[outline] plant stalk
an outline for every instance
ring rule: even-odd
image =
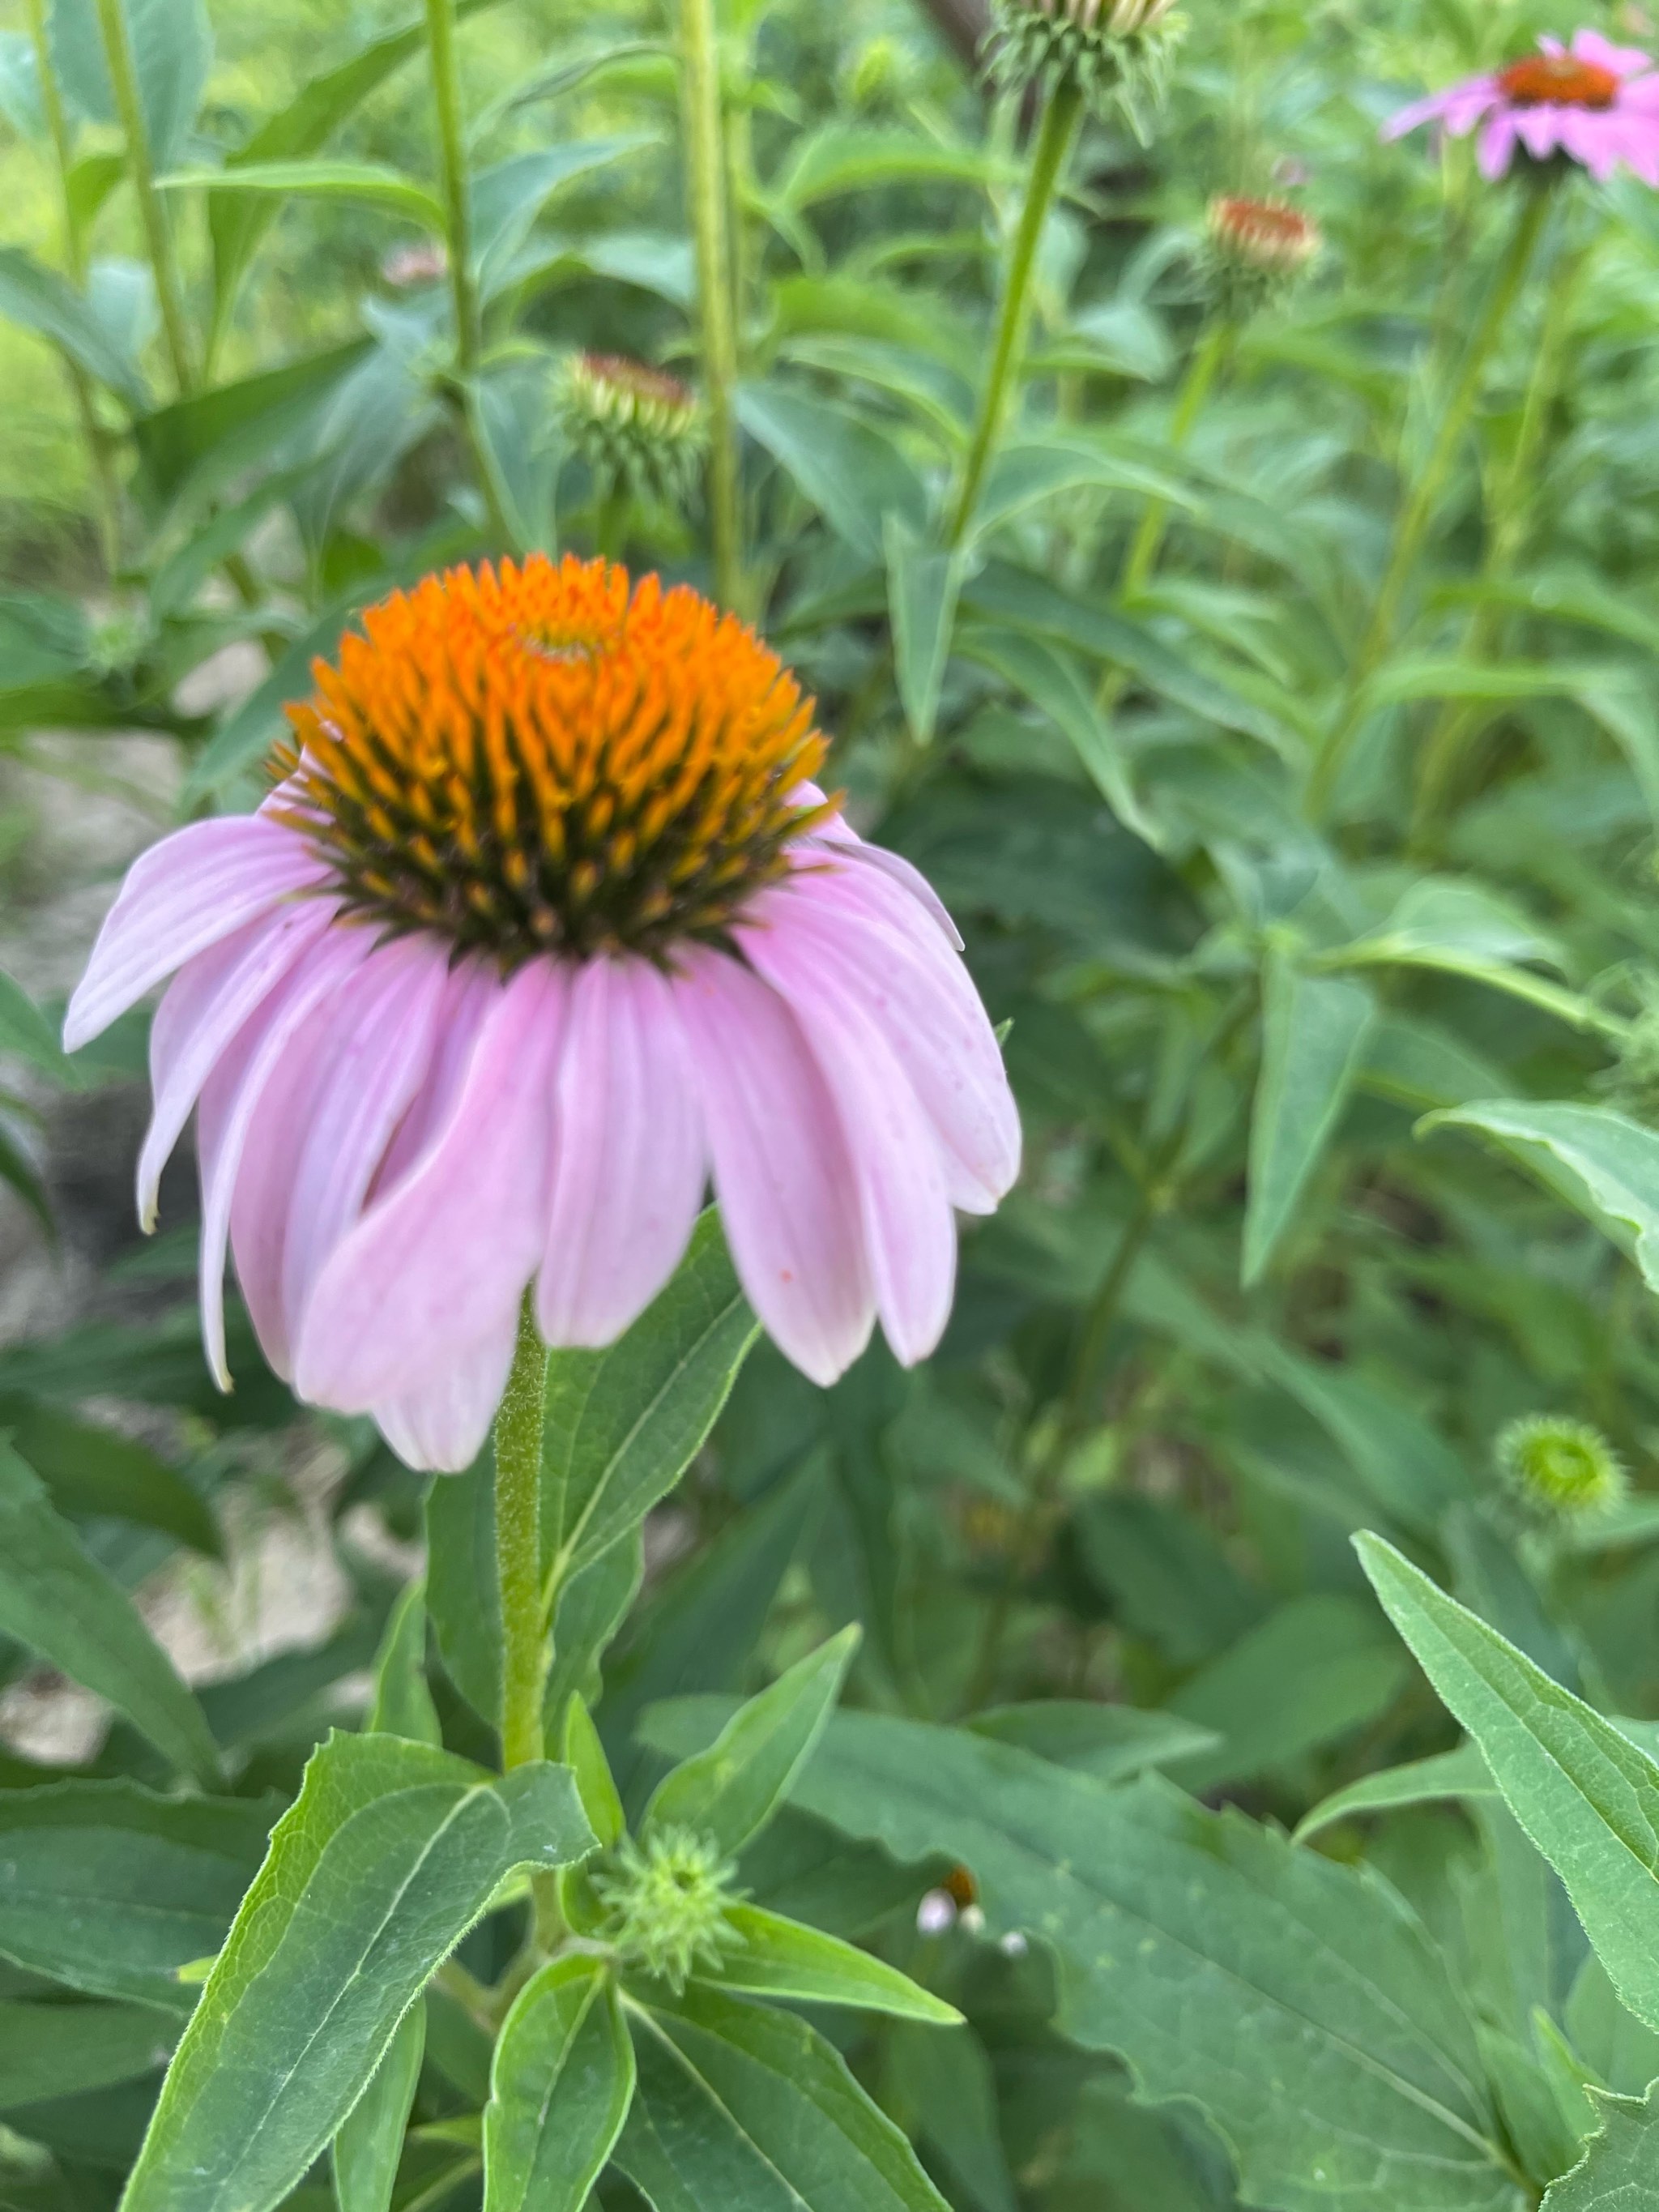
[[[544,1757],[543,1700],[549,1662],[547,1607],[543,1594],[540,1554],[540,1495],[548,1352],[537,1328],[531,1293],[526,1292],[512,1369],[495,1420],[494,1440],[497,1576],[502,1634],[501,1743],[505,1771]]]
[[[1444,484],[1479,397],[1482,374],[1525,278],[1552,201],[1547,189],[1529,189],[1444,410],[1423,470],[1397,516],[1387,563],[1365,630],[1352,662],[1341,702],[1313,768],[1308,791],[1308,812],[1316,821],[1326,811],[1358,727],[1365,684],[1392,641],[1399,603],[1437,509]]]
[[[196,376],[171,226],[155,185],[151,149],[123,0],[95,0],[102,42],[126,149],[127,160],[155,283],[164,337],[179,394],[186,397],[195,389]]]
[[[972,523],[985,474],[994,452],[1023,360],[1031,309],[1031,285],[1042,234],[1075,137],[1083,108],[1083,93],[1070,76],[1055,85],[1048,96],[1036,135],[1024,202],[1005,280],[990,365],[971,445],[954,504],[947,542],[951,550],[962,544]]]
[[[477,374],[482,354],[481,314],[473,268],[471,207],[464,120],[457,60],[454,0],[425,0],[428,52],[437,126],[441,191],[445,210],[447,252],[455,327],[455,357],[458,374],[469,383]]]
[[[86,259],[69,191],[71,145],[67,119],[51,58],[44,0],[26,0],[28,30],[37,66],[42,107],[52,145],[58,191],[63,256],[66,270],[78,290],[85,286]],[[78,362],[66,353],[62,357],[91,467],[97,502],[100,544],[106,574],[112,580],[119,568],[121,514],[120,492],[105,433],[97,418],[92,382]]]
[[[735,404],[738,355],[724,110],[714,0],[681,0],[682,97],[687,189],[692,212],[696,260],[702,363],[709,439],[708,483],[715,599],[723,607],[739,608],[743,594],[743,547]]]
[[[1194,351],[1178,396],[1170,426],[1170,443],[1176,451],[1184,448],[1228,352],[1234,326],[1221,317],[1211,322]],[[1139,596],[1150,580],[1162,548],[1168,520],[1168,502],[1156,496],[1148,501],[1127,556],[1119,588],[1121,599],[1129,601]]]

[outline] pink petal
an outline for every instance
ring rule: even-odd
[[[1563,108],[1559,112],[1556,137],[1561,149],[1583,165],[1599,181],[1605,181],[1625,153],[1625,134],[1610,117]]]
[[[309,901],[267,915],[188,961],[168,988],[151,1025],[149,1058],[154,1108],[137,1168],[137,1208],[141,1225],[147,1233],[154,1228],[160,1177],[207,1079],[244,1025],[331,921],[332,909],[321,901]]]
[[[702,1202],[707,1164],[687,1049],[666,977],[646,961],[594,959],[578,971],[557,1079],[558,1125],[550,1215],[536,1301],[540,1331],[550,1345],[604,1346],[614,1340],[662,1289],[684,1250]]]
[[[863,1250],[858,1188],[834,1104],[799,1029],[781,999],[738,961],[699,947],[687,955],[674,993],[692,1058],[723,1220],[739,1278],[763,1323],[789,1358],[815,1382],[827,1385],[846,1370],[867,1341],[875,1308]]]
[[[1516,111],[1502,110],[1494,114],[1481,136],[1478,160],[1481,173],[1491,180],[1502,176],[1509,166],[1516,136]]]
[[[64,1024],[64,1049],[74,1052],[186,962],[292,895],[326,881],[326,870],[307,843],[289,829],[258,816],[222,817],[191,824],[153,845],[135,861],[100,930],[82,981],[70,1002]]]
[[[939,1146],[911,1085],[859,988],[848,988],[794,929],[745,927],[737,933],[743,949],[762,976],[786,1000],[811,1047],[835,1103],[855,1177],[867,1259],[885,1334],[900,1362],[910,1365],[933,1350],[947,1321],[955,1283],[956,1232]]]
[[[565,975],[552,962],[538,958],[495,989],[447,1115],[420,1157],[337,1244],[321,1269],[298,1333],[295,1379],[302,1398],[346,1412],[363,1412],[438,1383],[457,1357],[456,1345],[492,1336],[514,1311],[540,1257],[550,1152],[553,1076],[564,1010]]]
[[[1543,104],[1515,111],[1512,125],[1516,135],[1534,159],[1545,159],[1566,142],[1564,124],[1573,112],[1556,104]]]
[[[1018,1176],[1022,1145],[1019,1121],[999,1046],[970,978],[960,961],[940,945],[930,927],[918,928],[904,897],[884,884],[851,883],[843,877],[796,878],[756,905],[757,922],[793,933],[848,988],[860,993],[920,1099],[941,1147],[951,1203],[967,1212],[988,1213]]]
[[[428,1381],[404,1396],[380,1403],[371,1410],[386,1442],[406,1465],[418,1471],[460,1472],[470,1467],[482,1449],[503,1395],[516,1346],[517,1313],[476,1343],[450,1354]]]
[[[249,1131],[260,1096],[313,1014],[342,988],[370,948],[368,931],[342,929],[324,933],[310,959],[298,965],[267,998],[237,1041],[237,1050],[222,1060],[203,1089],[198,1119],[198,1146],[203,1196],[203,1220],[199,1266],[204,1339],[210,1365],[222,1389],[231,1387],[224,1346],[222,1285],[234,1194]]]
[[[922,872],[901,855],[884,848],[866,842],[838,814],[820,823],[792,848],[792,855],[802,867],[812,866],[811,852],[815,844],[832,847],[838,860],[851,860],[879,870],[908,890],[933,918],[952,946],[959,951],[964,943],[950,913]],[[815,785],[804,784],[797,788],[805,803],[817,803],[824,796]]]
[[[428,1074],[393,1134],[371,1188],[370,1198],[376,1201],[390,1195],[422,1157],[449,1118],[465,1079],[479,1032],[501,994],[500,975],[488,963],[475,957],[458,963],[446,975],[436,1023],[436,1044]]]
[[[415,936],[392,941],[374,952],[353,982],[325,1075],[313,1102],[311,1123],[291,1184],[282,1265],[282,1293],[286,1335],[297,1339],[307,1297],[330,1253],[360,1216],[388,1143],[429,1068],[447,968],[445,948],[434,938]]]
[[[1653,66],[1652,58],[1640,50],[1615,46],[1601,33],[1589,27],[1576,31],[1571,43],[1571,51],[1576,57],[1606,69],[1621,78],[1632,77]],[[1540,44],[1554,47],[1554,43],[1540,40]]]
[[[1476,119],[1501,97],[1495,79],[1486,76],[1473,79],[1409,105],[1400,111],[1382,126],[1381,136],[1385,141],[1397,138],[1428,122],[1439,121],[1454,136],[1465,136]]]

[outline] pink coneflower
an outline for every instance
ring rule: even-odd
[[[202,1300],[210,1364],[225,1382],[221,1303],[227,1243],[266,1356],[306,1401],[373,1417],[412,1465],[457,1469],[476,1455],[502,1391],[526,1286],[550,1344],[602,1346],[644,1310],[678,1264],[711,1176],[740,1279],[769,1333],[808,1376],[828,1383],[860,1352],[878,1312],[896,1355],[914,1362],[938,1341],[954,1288],[955,1208],[988,1212],[1017,1174],[1019,1130],[996,1043],[940,904],[908,863],[860,841],[812,784],[826,748],[793,678],[744,626],[695,594],[607,564],[539,557],[432,578],[374,609],[299,708],[281,782],[254,815],[191,824],[139,858],[104,926],[65,1024],[73,1050],[171,974],[151,1034],[155,1115],[139,1165],[140,1216],[150,1222],[161,1167],[196,1105],[203,1191]]]
[[[1493,179],[1506,172],[1517,143],[1536,161],[1565,154],[1602,181],[1621,163],[1650,185],[1659,185],[1659,79],[1650,56],[1638,50],[1614,46],[1598,33],[1585,28],[1576,33],[1568,48],[1549,37],[1540,40],[1541,52],[1407,107],[1385,125],[1384,137],[1394,138],[1426,122],[1439,121],[1453,136],[1465,136],[1485,118],[1478,155],[1482,173]]]

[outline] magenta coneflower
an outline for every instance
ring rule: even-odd
[[[1493,179],[1506,172],[1516,146],[1538,162],[1563,154],[1601,181],[1622,164],[1650,185],[1659,185],[1659,79],[1650,57],[1638,50],[1614,46],[1596,31],[1579,30],[1566,48],[1552,38],[1540,40],[1540,52],[1487,75],[1471,79],[1400,111],[1385,127],[1383,136],[1394,138],[1426,122],[1439,121],[1453,136],[1465,136],[1484,120],[1478,156],[1482,173]]]
[[[954,1288],[955,1209],[988,1212],[1017,1174],[1020,1133],[997,1045],[939,902],[908,862],[859,840],[812,783],[826,748],[793,678],[744,626],[695,594],[608,565],[543,558],[434,577],[374,608],[293,718],[297,742],[258,812],[189,825],[139,858],[106,922],[65,1023],[72,1050],[171,974],[151,1034],[155,1113],[139,1164],[139,1210],[149,1224],[162,1164],[198,1106],[204,1329],[214,1371],[225,1381],[221,1290],[228,1243],[264,1352],[304,1400],[374,1418],[412,1465],[464,1468],[481,1446],[508,1373],[525,1289],[552,1345],[611,1341],[654,1297],[681,1256],[711,1176],[743,1285],[775,1340],[814,1380],[828,1383],[860,1352],[878,1313],[900,1359],[924,1357],[941,1334]]]

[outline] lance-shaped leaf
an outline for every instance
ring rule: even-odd
[[[315,198],[372,206],[406,218],[441,234],[445,220],[442,204],[418,182],[384,165],[349,161],[311,160],[250,162],[222,170],[203,169],[182,170],[158,179],[158,188],[176,191],[198,189],[214,194],[260,194]]]
[[[1259,1279],[1289,1224],[1305,1185],[1329,1142],[1360,1066],[1375,1008],[1370,991],[1342,979],[1308,974],[1283,955],[1274,954],[1267,963],[1264,981],[1265,1018],[1263,1055],[1251,1120],[1248,1194],[1243,1250],[1243,1279],[1247,1285]]]
[[[964,566],[963,554],[941,549],[919,537],[896,513],[886,516],[884,535],[896,678],[912,733],[918,744],[927,744],[933,734],[942,681],[949,653]]]
[[[0,2000],[0,2110],[109,2087],[152,2071],[165,2063],[178,2026],[149,2007],[99,2002],[65,2002]]]
[[[0,317],[31,329],[54,343],[87,373],[137,409],[148,404],[143,377],[132,360],[120,349],[81,294],[55,272],[41,266],[19,247],[0,248]]]
[[[1659,2081],[1650,2085],[1645,2097],[1597,2096],[1602,2127],[1589,2142],[1581,2161],[1547,2191],[1541,2212],[1659,2212]]]
[[[1465,1743],[1455,1749],[1375,1772],[1326,1796],[1303,1817],[1293,1832],[1296,1842],[1304,1843],[1324,1829],[1345,1819],[1433,1802],[1495,1801],[1501,1796],[1476,1745]]]
[[[1515,2183],[1495,2133],[1473,2026],[1425,1929],[1398,1898],[1360,1871],[1301,1850],[1236,1812],[1215,1814],[1158,1778],[1108,1786],[982,1736],[887,1716],[835,1715],[792,1794],[795,1805],[913,1863],[944,1853],[970,1869],[992,1933],[1022,1932],[1053,1951],[1059,1990],[1055,2024],[1075,2044],[1123,2057],[1148,2101],[1188,2099],[1200,2105],[1234,2153],[1246,2198],[1284,2212],[1327,2212],[1338,2198],[1352,2212],[1516,2212]],[[720,1701],[690,1699],[653,1709],[646,1734],[663,1749],[707,1740]]]
[[[560,1352],[550,1362],[544,1455],[542,1533],[544,1561],[561,1587],[572,1573],[609,1550],[672,1488],[708,1434],[758,1330],[738,1285],[713,1208],[699,1222],[683,1263],[665,1291],[617,1343],[602,1352]]]
[[[124,2199],[129,2212],[269,2212],[299,2180],[358,2100],[424,1984],[514,1869],[551,1869],[582,1856],[593,1843],[568,1770],[538,1763],[498,1780],[440,1750],[383,1735],[333,1737],[310,1760],[300,1798],[278,1826],[174,2059]]]
[[[1053,720],[1072,744],[1082,764],[1121,823],[1157,849],[1164,841],[1134,792],[1129,763],[1122,752],[1109,717],[1102,712],[1091,685],[1065,647],[1022,631],[975,625],[963,641],[963,653],[1003,676]]]
[[[648,1804],[643,1825],[646,1832],[673,1825],[685,1826],[712,1838],[724,1854],[736,1854],[766,1824],[811,1754],[833,1707],[860,1634],[854,1623],[799,1662],[736,1713],[710,1747],[684,1762],[661,1781]]]
[[[514,2003],[501,2030],[492,2067],[490,2100],[483,2118],[485,2212],[580,2212],[616,2142],[629,2112],[635,2087],[635,2055],[613,1982],[603,1960],[580,1955],[555,1960],[532,1977]]]
[[[901,520],[918,538],[927,531],[927,494],[921,480],[901,451],[882,431],[848,408],[798,388],[769,381],[744,386],[738,394],[738,416],[744,428],[780,465],[835,533],[873,562],[882,559],[884,532],[890,516]]]
[[[418,2002],[405,2014],[370,2081],[339,2130],[332,2147],[332,2166],[338,2212],[389,2212],[425,2047],[426,2011]]]
[[[53,1510],[43,1484],[9,1446],[0,1441],[0,1627],[123,1712],[179,1771],[206,1780],[217,1774],[217,1752],[199,1706],[153,1638],[125,1592],[85,1550],[72,1528]]]
[[[120,0],[153,165],[164,169],[176,159],[189,135],[211,68],[213,40],[205,0]],[[98,0],[52,0],[50,18],[50,48],[53,70],[69,101],[90,120],[113,125],[120,120],[101,30]]]
[[[392,1608],[376,1660],[374,1692],[364,1726],[370,1732],[389,1734],[433,1745],[441,1745],[442,1731],[425,1674],[426,1614],[424,1584],[417,1580],[405,1590]]]
[[[1552,1680],[1497,1632],[1444,1593],[1381,1538],[1363,1534],[1355,1543],[1378,1596],[1443,1701],[1477,1743],[1500,1791],[1532,1841],[1556,1869],[1622,2002],[1650,2027],[1659,2027],[1659,1765],[1608,1721]]]
[[[677,2001],[654,1996],[649,2007],[629,2002],[638,2069],[637,2096],[617,2151],[617,2161],[658,2212],[710,2212],[710,2207],[741,2207],[748,2212],[945,2212],[944,2203],[923,2172],[905,2138],[854,2082],[839,2056],[804,2020],[696,1986]]]
[[[723,1954],[719,1966],[698,1971],[694,1978],[699,1984],[791,2002],[848,2006],[943,2026],[957,2024],[961,2014],[894,1967],[836,1936],[750,1904],[727,1906],[725,1917],[729,1929],[742,1940],[739,1946]]]

